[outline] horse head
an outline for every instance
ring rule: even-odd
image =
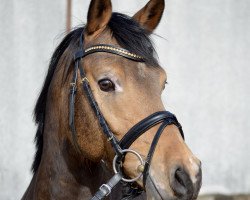
[[[93,194],[99,183],[100,171],[104,174],[108,171],[112,175],[112,165],[122,174],[124,180],[135,179],[134,186],[146,191],[147,199],[196,199],[201,185],[201,163],[193,154],[185,142],[181,127],[175,116],[165,110],[161,97],[167,78],[166,71],[159,65],[150,36],[160,22],[164,9],[164,0],[151,0],[132,17],[117,13],[112,13],[111,0],[92,0],[88,12],[86,26],[74,30],[67,35],[54,54],[44,88],[37,103],[36,110],[37,122],[43,127],[38,130],[38,137],[43,137],[43,153],[38,154],[35,164],[35,171],[51,162],[56,166],[59,172],[65,165],[64,174],[70,174],[68,179],[74,179],[75,186],[88,185]],[[43,154],[50,154],[50,159],[43,159]],[[60,157],[56,163],[61,163],[60,167],[52,160]],[[99,176],[92,173],[98,167]],[[113,163],[114,157],[120,161]],[[89,179],[91,183],[84,181]]]

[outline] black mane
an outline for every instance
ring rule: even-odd
[[[156,58],[156,54],[152,43],[146,30],[145,30],[136,22],[129,17],[125,15],[118,13],[113,13],[110,21],[108,25],[112,32],[112,35],[117,41],[120,46],[144,58],[147,65],[152,66],[158,66],[158,62]],[[34,116],[35,122],[38,126],[35,138],[36,146],[37,150],[36,152],[34,161],[32,165],[32,170],[34,174],[39,166],[41,159],[43,147],[43,135],[45,115],[47,96],[48,90],[54,73],[60,59],[65,50],[70,46],[72,46],[71,50],[77,49],[78,42],[81,35],[85,28],[83,27],[72,30],[63,40],[56,49],[52,56],[44,84],[36,104],[34,111]],[[73,62],[73,56],[72,59]]]
[[[108,25],[109,25],[110,29],[112,30],[113,36],[117,41],[120,46],[130,51],[131,52],[143,57],[146,63],[150,66],[158,66],[158,62],[156,58],[156,53],[154,47],[147,31],[144,29],[135,21],[130,17],[126,15],[118,13],[113,13],[110,21]]]

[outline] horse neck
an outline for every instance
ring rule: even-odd
[[[46,112],[46,118],[43,136],[43,151],[41,161],[38,169],[33,176],[32,180],[27,190],[22,199],[66,199],[64,198],[73,199],[90,199],[102,183],[106,181],[106,177],[108,174],[100,164],[94,164],[85,160],[84,162],[77,158],[72,146],[66,139],[61,139],[63,134],[58,126],[59,122],[56,117],[56,110],[50,107],[50,112]]]

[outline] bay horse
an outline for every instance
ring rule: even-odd
[[[71,31],[63,40],[56,49],[52,57],[45,82],[35,107],[35,120],[38,126],[36,136],[37,151],[33,164],[33,177],[29,186],[22,198],[23,200],[48,199],[60,200],[65,199],[91,199],[96,200],[105,198],[114,199],[159,199],[169,200],[180,199],[187,200],[196,199],[201,185],[201,163],[192,153],[184,141],[184,137],[181,126],[174,115],[164,109],[161,97],[167,79],[166,72],[159,65],[150,36],[159,23],[161,19],[165,5],[163,0],[151,0],[132,17],[118,13],[112,13],[111,0],[92,0],[89,7],[86,25]]]

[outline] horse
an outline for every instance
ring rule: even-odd
[[[166,73],[159,64],[156,52],[150,38],[151,35],[161,20],[165,5],[164,0],[151,0],[132,17],[120,13],[112,12],[111,0],[91,0],[88,12],[86,25],[74,29],[68,33],[53,53],[45,81],[34,110],[35,120],[38,127],[35,138],[37,151],[32,167],[33,176],[29,186],[23,196],[21,200],[64,199],[144,199],[171,200],[180,199],[187,200],[196,199],[200,190],[202,177],[200,160],[195,157],[185,142],[181,125],[173,114],[165,110],[161,97],[167,78]]]

